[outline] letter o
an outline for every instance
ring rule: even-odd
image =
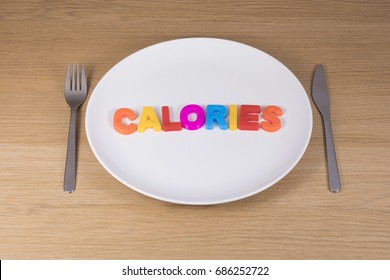
[[[180,113],[180,120],[183,128],[189,130],[195,130],[199,129],[204,125],[205,121],[205,114],[204,110],[201,106],[194,104],[189,104],[182,108],[182,109]],[[196,114],[197,117],[194,121],[190,121],[188,118],[191,113]]]

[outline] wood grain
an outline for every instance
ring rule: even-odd
[[[9,1],[0,1],[0,170],[0,259],[390,259],[390,134],[389,130],[390,82],[390,1],[248,1]],[[333,127],[343,189],[338,195],[327,190],[327,176],[322,125],[318,112],[313,105],[314,124],[312,138],[304,157],[291,173],[273,187],[255,196],[232,203],[205,207],[183,206],[159,202],[132,191],[111,177],[96,160],[88,145],[84,128],[85,103],[80,110],[78,175],[76,193],[69,195],[62,192],[62,184],[66,149],[69,113],[63,94],[65,70],[68,63],[85,63],[91,91],[104,73],[123,58],[144,47],[161,41],[194,36],[226,38],[248,44],[267,52],[293,70],[309,94],[313,69],[318,62],[326,66],[331,96]]]

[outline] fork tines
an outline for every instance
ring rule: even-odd
[[[75,64],[69,64],[67,69],[65,85],[65,90],[77,91],[83,89],[86,85],[86,76],[84,66],[85,65],[81,64],[81,72],[80,70],[80,66],[79,64],[73,65]]]

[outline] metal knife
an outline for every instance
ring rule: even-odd
[[[339,173],[335,151],[331,126],[330,113],[330,107],[328,90],[327,83],[324,71],[323,65],[319,64],[316,68],[314,74],[312,85],[312,96],[315,103],[322,116],[324,124],[325,131],[326,147],[327,155],[328,171],[329,185],[330,191],[335,192],[340,192],[341,188],[340,178]]]

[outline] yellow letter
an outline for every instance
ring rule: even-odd
[[[236,130],[237,128],[237,115],[238,117],[237,109],[237,105],[230,105],[229,110],[229,130]]]
[[[161,130],[161,124],[152,106],[145,106],[142,111],[138,125],[137,130],[139,132],[144,132],[145,130],[149,128],[153,128],[156,132]]]

